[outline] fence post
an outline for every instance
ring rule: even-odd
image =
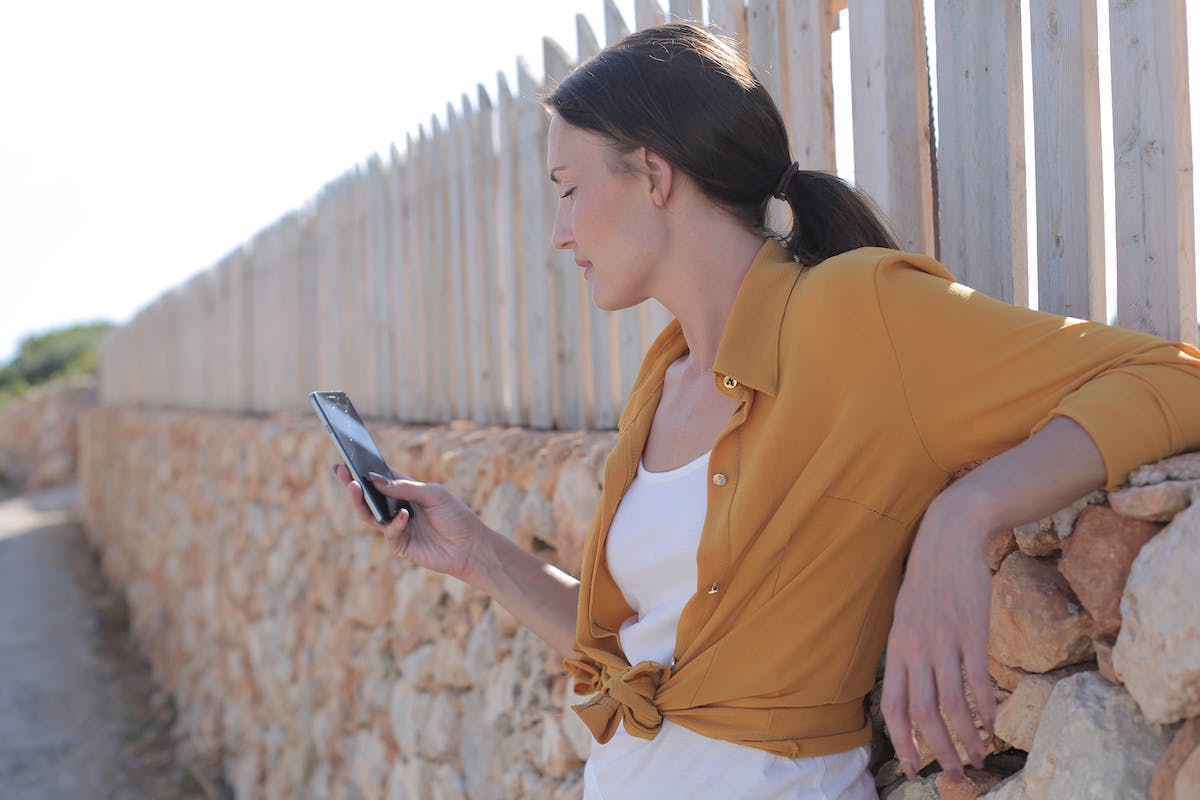
[[[932,176],[929,86],[922,0],[855,0],[849,22],[854,141],[855,184],[874,199],[894,227],[902,249],[928,254],[936,253]]]
[[[937,0],[936,7],[939,141],[937,170],[939,215],[940,257],[963,282],[1000,300],[1028,305],[1028,267],[1020,13],[1020,0],[999,0],[989,3],[964,3],[957,0]]]
[[[1031,49],[1036,177],[1038,305],[1043,310],[1079,318],[1106,321],[1103,225],[1103,188],[1101,158],[1096,0],[1032,0],[1030,7]]]
[[[1192,343],[1197,343],[1196,282],[1191,140],[1184,0],[1128,0],[1110,5],[1110,30],[1113,83],[1113,138],[1115,149],[1117,325]]]

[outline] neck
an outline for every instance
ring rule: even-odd
[[[678,247],[672,249],[671,267],[667,272],[664,291],[655,295],[680,322],[689,353],[682,365],[685,378],[710,379],[718,348],[740,286],[764,240],[760,234],[733,223],[727,219],[707,229],[708,234],[678,240]]]

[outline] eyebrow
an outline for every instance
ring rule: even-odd
[[[561,166],[557,166],[551,169],[549,175],[549,180],[553,183],[558,184],[558,178],[556,177],[556,173],[566,168],[564,164]]]

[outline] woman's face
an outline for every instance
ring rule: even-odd
[[[592,286],[592,300],[599,309],[614,310],[633,306],[652,296],[657,264],[662,263],[662,248],[665,240],[661,207],[652,202],[651,182],[647,172],[637,170],[633,157],[629,157],[630,169],[618,169],[621,157],[605,138],[573,126],[554,116],[550,122],[547,159],[551,178],[559,193],[552,239],[555,248],[571,250]]]

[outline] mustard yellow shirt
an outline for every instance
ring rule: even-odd
[[[669,364],[688,352],[678,320],[668,324],[647,353],[622,415],[582,566],[575,648],[582,657],[565,662],[580,692],[599,692],[576,710],[599,741],[607,741],[622,721],[632,734],[652,739],[665,717],[698,733],[791,757],[831,754],[865,744],[872,733],[863,707],[887,638],[905,559],[924,509],[958,468],[1015,446],[1059,414],[1075,420],[1092,436],[1104,457],[1110,488],[1122,482],[1130,469],[1174,452],[1200,447],[1200,351],[1155,337],[1007,305],[956,283],[943,267],[931,258],[881,249],[860,249],[801,270],[778,243],[768,239],[744,278],[713,364],[716,387],[739,404],[710,453],[707,514],[697,555],[698,586],[679,619],[674,664],[627,664],[616,632],[633,613],[609,574],[604,558],[606,534],[619,501],[635,475]]]

